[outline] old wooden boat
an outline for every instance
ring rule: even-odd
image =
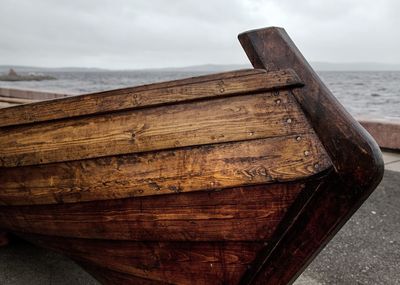
[[[284,284],[291,283],[377,186],[382,177],[383,165],[380,150],[368,133],[347,113],[321,81],[283,30],[278,27],[244,32],[239,39],[255,69],[230,72],[17,106],[0,110],[0,227],[38,245],[64,253],[106,284]]]

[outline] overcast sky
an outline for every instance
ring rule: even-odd
[[[400,0],[329,0],[219,0],[78,0],[0,0],[0,64],[29,65],[51,67],[73,66],[124,69],[183,66],[205,64],[236,64],[247,63],[247,59],[237,40],[237,34],[246,30],[270,26],[283,26],[309,61],[344,62],[362,62],[400,63]]]

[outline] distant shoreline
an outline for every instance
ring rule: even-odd
[[[20,75],[16,76],[4,75],[0,75],[0,81],[14,82],[17,81],[35,81],[52,80],[56,80],[56,78],[51,76],[45,75]]]
[[[147,71],[206,71],[211,72],[215,71],[217,72],[229,70],[252,68],[249,64],[204,64],[202,65],[196,65],[176,67],[164,67],[134,68],[136,67],[119,69],[109,68],[83,67],[43,67],[29,66],[7,65],[0,65],[0,73],[3,73],[10,69],[15,69],[21,72],[102,72]],[[310,63],[313,68],[317,71],[361,72],[366,71],[400,71],[400,64],[375,63],[371,62],[339,63],[311,61]]]
[[[35,81],[52,80],[56,79],[55,77],[48,75],[39,74],[35,74],[21,75],[16,72],[13,68],[10,68],[8,72],[8,74],[0,75],[0,81]]]

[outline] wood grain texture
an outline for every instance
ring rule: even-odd
[[[268,73],[263,70],[255,70],[252,69],[223,73],[167,82],[109,91],[85,95],[71,97],[63,99],[41,102],[27,106],[20,106],[15,108],[2,110],[0,112],[0,127],[21,124],[51,120],[107,112],[149,106],[206,98],[228,96],[228,95],[262,91],[292,86],[300,86],[301,84],[296,75],[290,70],[285,70]]]
[[[213,145],[155,152],[93,159],[35,166],[30,166],[15,168],[3,168],[0,177],[0,205],[23,205],[69,203],[122,198],[219,189],[243,186],[305,179],[330,167],[331,163],[325,151],[313,132],[306,134]]]
[[[80,261],[76,261],[80,266],[102,284],[107,285],[118,285],[122,284],[127,285],[163,285],[170,284],[163,281],[157,281],[149,279],[137,277],[130,274],[114,271],[107,268],[92,265],[87,262]]]
[[[133,153],[207,144],[300,134],[308,132],[309,126],[303,114],[291,94],[287,91],[276,92],[270,93],[263,93],[204,101],[157,107],[148,109],[134,110],[82,118],[50,122],[4,129],[0,129],[0,165],[7,167],[30,165],[82,159],[122,154]]]
[[[238,37],[250,60],[255,68],[263,68],[270,71],[284,69],[288,67],[293,68],[305,84],[304,88],[294,89],[293,94],[310,121],[324,146],[327,150],[344,180],[347,175],[349,180],[356,183],[361,187],[367,187],[374,186],[381,179],[376,179],[378,173],[382,175],[383,163],[382,156],[378,146],[372,137],[362,127],[344,108],[325,85],[311,67],[284,30],[279,28],[257,30],[243,34]],[[359,164],[363,167],[354,167]]]
[[[242,284],[290,284],[298,277],[307,265],[335,234],[359,207],[376,187],[382,178],[383,170],[383,160],[378,146],[368,133],[349,115],[315,73],[283,29],[275,27],[251,31],[239,35],[239,39],[254,67],[269,70],[285,69],[289,66],[293,68],[305,85],[303,89],[293,91],[295,97],[304,111],[332,160],[334,169],[317,188],[308,190],[308,194],[303,199],[303,207],[296,212],[291,214],[297,218],[292,222],[281,225],[286,229],[280,236],[275,238],[277,242],[271,248],[267,249],[247,272],[242,279]]]
[[[58,205],[0,207],[0,228],[5,230],[58,236],[97,239],[164,241],[263,241],[270,237],[286,212],[304,186],[302,183],[287,183],[226,189],[219,191],[197,192],[145,197]]]
[[[106,280],[106,284],[116,284],[114,278],[107,278],[104,274],[98,275],[100,268],[113,275],[117,274],[123,280],[134,280],[143,284],[193,284],[197,285],[216,284],[237,284],[241,276],[254,259],[259,249],[263,247],[263,243],[247,242],[196,242],[192,243],[184,242],[141,242],[119,241],[103,241],[80,239],[57,238],[42,236],[22,236],[38,245],[52,249],[65,254],[82,264],[101,279]]]

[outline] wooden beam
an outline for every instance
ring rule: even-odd
[[[0,205],[23,205],[73,203],[98,200],[116,199],[141,196],[147,196],[235,187],[304,179],[325,170],[331,166],[330,160],[313,132],[292,136],[271,138],[188,148],[155,152],[68,162],[15,168],[4,168],[0,177]]]
[[[125,199],[119,199],[81,203],[46,205],[1,207],[0,216],[0,223],[4,229],[14,232],[34,233],[55,236],[110,240],[152,241],[201,241],[205,242],[214,241],[268,241],[278,224],[300,192],[304,189],[304,184],[299,182],[280,184],[273,184],[226,189],[218,191],[201,191],[189,193],[182,193]]]

